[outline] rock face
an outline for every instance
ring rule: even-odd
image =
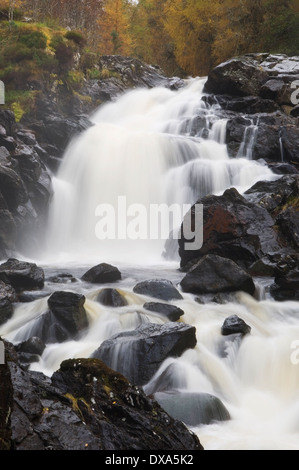
[[[94,359],[81,359],[64,361],[51,379],[40,373],[26,371],[20,367],[15,351],[10,343],[5,342],[6,352],[6,362],[0,368],[0,450],[165,450],[202,450],[203,448],[198,439],[193,433],[188,431],[184,424],[172,418],[153,400],[147,398],[141,389],[132,385],[121,375],[105,366],[101,361]]]
[[[186,350],[190,348],[194,348],[196,344],[196,331],[194,327],[180,323],[167,323],[162,325],[156,324],[146,324],[132,331],[125,331],[110,338],[102,343],[100,347],[91,356],[100,359],[115,370],[121,373],[133,383],[137,385],[144,385],[150,380],[164,360],[169,357],[178,357]]]
[[[40,155],[40,147],[33,132],[16,123],[14,115],[11,111],[0,109],[0,116],[0,158],[0,220],[1,224],[0,235],[0,257],[5,257],[18,247],[19,251],[25,247],[34,245],[38,247],[37,238],[40,232],[52,193],[52,187],[50,174]]]
[[[265,208],[258,204],[253,204],[240,195],[236,189],[232,188],[224,192],[223,196],[206,196],[197,202],[204,206],[203,217],[203,247],[199,250],[185,250],[185,241],[183,234],[179,241],[179,252],[181,259],[181,264],[182,268],[187,268],[188,263],[209,254],[217,255],[224,258],[228,258],[235,262],[244,268],[247,268],[266,253],[279,251],[282,245],[274,227],[274,221],[269,213]],[[195,212],[191,210],[191,218]]]
[[[266,54],[248,54],[241,57],[233,58],[215,68],[210,74],[205,87],[205,91],[209,93],[233,95],[234,96],[259,96],[263,98],[274,100],[280,104],[287,104],[292,105],[291,96],[294,90],[290,85],[293,81],[299,78],[299,61],[298,57],[289,57],[285,55],[272,55]]]
[[[249,54],[239,57],[233,58],[219,65],[209,74],[204,91],[215,96],[221,107],[224,117],[228,119],[226,140],[230,155],[234,158],[238,153],[246,131],[250,125],[257,126],[252,156],[253,159],[263,159],[269,162],[289,162],[298,168],[299,162],[298,158],[299,130],[296,120],[297,88],[296,84],[299,79],[299,58],[282,55],[258,54]],[[208,98],[211,102],[212,95]]]

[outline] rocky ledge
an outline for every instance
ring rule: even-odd
[[[203,450],[199,440],[183,423],[174,419],[164,411],[156,401],[146,397],[142,389],[131,384],[120,374],[110,369],[101,361],[97,359],[66,360],[50,379],[41,373],[25,371],[20,365],[14,347],[5,340],[5,364],[0,365],[0,450],[129,450]]]

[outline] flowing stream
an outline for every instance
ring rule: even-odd
[[[68,270],[78,279],[76,283],[57,284],[47,281],[45,287],[46,297],[27,303],[17,305],[13,316],[2,328],[1,335],[16,343],[30,337],[36,321],[47,309],[47,299],[51,292],[64,289],[84,293],[87,299],[85,305],[89,321],[89,329],[81,340],[47,345],[40,361],[31,365],[31,370],[40,370],[49,375],[58,369],[62,360],[72,357],[89,357],[102,342],[118,332],[133,329],[146,322],[164,323],[166,318],[143,309],[144,303],[150,299],[132,292],[134,285],[139,281],[156,278],[169,279],[178,287],[183,275],[178,269],[179,261],[175,256],[163,257],[166,238],[145,236],[160,228],[159,220],[145,219],[154,205],[176,205],[182,209],[181,219],[187,206],[208,194],[222,194],[228,187],[235,187],[242,193],[258,181],[276,178],[268,167],[251,159],[256,126],[249,128],[237,158],[229,158],[225,141],[226,121],[218,105],[209,105],[202,94],[204,79],[189,80],[185,88],[175,91],[162,88],[133,90],[112,103],[102,106],[91,118],[94,125],[70,143],[54,183],[54,197],[50,211],[45,252],[39,264],[43,266],[47,275]],[[197,328],[197,345],[178,358],[165,361],[157,373],[144,388],[149,393],[179,391],[209,393],[219,398],[230,413],[231,420],[193,427],[205,449],[299,449],[299,302],[276,302],[270,297],[262,279],[256,279],[257,293],[256,299],[241,292],[231,301],[221,304],[213,302],[200,305],[192,294],[183,294],[183,299],[172,302],[185,312],[180,320]],[[126,298],[128,306],[108,309],[95,300],[103,286],[90,285],[79,279],[87,268],[102,262],[111,262],[122,271],[122,280],[116,286]],[[224,341],[220,331],[224,320],[235,313],[251,326],[251,332],[239,343]],[[99,204],[102,208],[115,208],[116,223],[106,215],[106,229],[116,236],[101,240],[96,228],[99,221]],[[120,202],[127,210],[126,218],[119,218]],[[132,223],[134,230],[124,231]],[[148,233],[142,232],[145,221]]]

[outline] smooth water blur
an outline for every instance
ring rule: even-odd
[[[237,158],[229,158],[225,141],[226,125],[217,104],[208,105],[202,92],[205,80],[193,79],[179,92],[162,88],[134,90],[126,94],[117,101],[103,106],[92,116],[93,126],[70,143],[54,182],[54,196],[48,221],[46,247],[39,263],[50,274],[68,270],[78,278],[75,284],[56,284],[46,280],[43,298],[29,303],[16,305],[13,317],[1,327],[0,335],[16,344],[30,337],[35,323],[48,310],[47,299],[54,290],[69,290],[84,294],[89,326],[80,339],[48,345],[39,361],[29,367],[51,376],[64,359],[88,357],[107,339],[120,332],[134,329],[147,322],[162,324],[167,321],[163,316],[146,311],[143,303],[154,300],[132,292],[135,284],[143,280],[157,278],[171,280],[178,288],[182,276],[177,259],[167,262],[162,257],[165,243],[163,239],[132,240],[128,239],[100,240],[94,234],[97,222],[96,209],[99,204],[107,204],[115,208],[118,227],[122,232],[131,219],[117,213],[119,197],[125,197],[127,206],[140,204],[148,211],[152,204],[192,204],[207,194],[222,194],[228,187],[236,187],[241,193],[258,181],[278,178],[264,165],[251,159],[257,125],[251,124],[246,131]],[[172,391],[209,393],[219,398],[230,413],[231,420],[193,428],[205,449],[295,449],[299,450],[299,302],[274,302],[267,293],[267,283],[260,279],[256,286],[256,298],[240,292],[231,300],[218,304],[212,300],[202,305],[192,294],[182,293],[184,299],[171,302],[185,311],[180,321],[196,326],[197,345],[178,358],[168,358],[144,388],[147,394]],[[122,280],[113,286],[126,298],[128,305],[116,308],[105,307],[95,300],[101,289],[110,285],[96,286],[82,281],[81,276],[88,268],[102,262],[112,262],[122,271]],[[251,327],[251,332],[239,342],[222,336],[221,327],[225,319],[235,313]],[[113,359],[115,366],[124,359],[134,361],[129,344],[115,350]]]
[[[120,97],[118,101],[104,105],[90,117],[94,125],[74,139],[68,147],[57,175],[54,179],[54,196],[50,211],[47,233],[47,246],[43,254],[45,259],[58,258],[79,259],[84,262],[96,255],[110,260],[154,264],[160,262],[166,238],[161,235],[160,221],[150,217],[150,207],[166,204],[170,207],[175,204],[182,208],[180,218],[176,224],[180,224],[186,210],[183,205],[192,205],[200,198],[208,194],[221,194],[228,188],[234,186],[242,193],[260,179],[271,179],[275,177],[267,166],[246,158],[251,141],[242,143],[242,158],[230,159],[225,142],[226,120],[217,115],[219,105],[208,105],[203,98],[204,79],[193,79],[180,91],[173,91],[163,88],[133,90]],[[96,211],[99,206],[108,205],[113,208],[116,230],[101,240],[96,231],[97,224],[101,219]],[[137,234],[134,240],[126,230],[130,223],[134,224]],[[126,207],[118,207],[119,196],[125,199]],[[136,205],[144,209],[142,216],[138,217]],[[151,230],[160,235],[153,240]],[[170,232],[178,226],[170,223]],[[138,232],[142,227],[143,235]],[[110,225],[110,218],[106,225]]]

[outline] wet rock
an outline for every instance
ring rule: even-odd
[[[17,296],[15,291],[13,287],[1,281],[0,282],[0,325],[4,324],[4,323],[12,317],[13,313],[13,303],[17,301]]]
[[[176,392],[169,393],[155,393],[155,398],[164,410],[174,418],[184,422],[186,425],[193,426],[207,425],[218,422],[230,420],[230,414],[220,399],[213,395],[206,393]]]
[[[72,274],[68,273],[62,273],[52,276],[49,277],[45,280],[48,282],[61,284],[68,283],[72,283],[77,282],[77,280]]]
[[[69,333],[72,336],[76,336],[80,332],[88,327],[88,321],[85,309],[84,308],[85,301],[86,299],[84,295],[79,294],[71,292],[61,291],[57,291],[52,294],[49,298],[48,303],[50,310],[54,316]]]
[[[49,298],[48,301],[49,310],[48,310],[37,318],[33,323],[30,330],[30,336],[34,336],[39,338],[45,343],[60,343],[72,339],[77,340],[85,331],[89,324],[86,312],[84,307],[85,301],[85,296],[71,292],[63,291],[54,292]]]
[[[258,96],[264,99],[270,99],[281,105],[285,104],[293,106],[291,95],[294,91],[291,86],[292,82],[299,78],[299,62],[298,57],[289,57],[283,54],[278,55],[262,54],[247,54],[243,56],[233,58],[219,65],[210,73],[205,86],[205,91],[209,93],[222,94],[226,94],[234,96]]]
[[[41,356],[44,351],[46,346],[45,344],[40,338],[36,337],[31,337],[31,338],[16,345],[15,348],[18,353],[21,352],[25,353],[38,355]]]
[[[105,283],[117,282],[117,281],[121,280],[121,274],[118,268],[106,263],[102,263],[96,266],[95,266],[90,269],[82,276],[82,280],[92,283],[100,284]]]
[[[173,285],[171,281],[163,279],[155,279],[143,281],[137,284],[133,289],[135,293],[146,296],[155,298],[166,301],[179,300],[183,298],[177,288]]]
[[[270,288],[270,292],[274,299],[278,301],[283,301],[290,300],[299,301],[299,269],[298,265],[299,259],[297,259],[297,265],[292,269],[287,270],[284,274],[283,272],[277,274],[275,277],[275,281]]]
[[[267,80],[268,76],[267,72],[257,65],[257,61],[249,55],[247,55],[240,58],[233,58],[219,65],[209,74],[208,79],[205,85],[204,91],[208,93],[225,94],[236,96],[258,96],[263,85]]]
[[[241,268],[232,260],[215,255],[206,255],[197,262],[192,267],[181,281],[181,286],[184,291],[195,294],[208,294],[222,292],[226,292],[243,291],[253,295],[255,291],[255,285],[251,276]]]
[[[224,320],[223,324],[221,328],[221,334],[225,336],[240,333],[243,337],[251,332],[251,327],[245,323],[245,321],[241,318],[236,315],[232,315]]]
[[[44,285],[44,272],[42,268],[38,267],[35,263],[31,263],[22,261],[12,258],[7,260],[7,261],[0,265],[0,280],[10,285],[18,292],[24,290],[33,290],[42,288]]]
[[[50,379],[41,373],[28,371],[21,367],[13,346],[5,341],[6,357],[5,364],[0,367],[0,450],[7,450],[144,450],[199,450],[203,449],[196,435],[189,431],[184,424],[172,418],[153,400],[146,397],[143,391],[137,387],[130,385],[124,377],[104,365],[101,361],[93,359],[81,359],[64,361]]]
[[[207,196],[199,200],[198,203],[203,204],[204,209],[203,214],[203,246],[198,250],[185,250],[185,240],[183,234],[179,240],[179,252],[181,260],[181,266],[185,272],[199,259],[208,254],[218,255],[232,260],[240,266],[246,269],[259,259],[269,252],[276,252],[280,250],[283,245],[281,240],[274,227],[275,223],[267,209],[258,204],[249,201],[239,194],[236,189],[232,188],[225,191],[223,195],[219,196]],[[195,206],[191,210],[191,222],[195,212]]]
[[[174,305],[168,303],[148,302],[143,305],[143,308],[151,312],[153,312],[166,317],[167,318],[171,321],[178,321],[183,314],[184,316],[184,311],[180,308]]]
[[[104,289],[99,293],[97,297],[97,301],[103,305],[111,307],[120,307],[128,305],[128,303],[123,295],[118,292],[118,290],[110,288],[105,288],[107,289]]]
[[[155,324],[149,324],[143,325],[132,331],[126,331],[118,334],[103,342],[99,348],[93,353],[92,357],[100,359],[113,369],[121,373],[130,380],[133,384],[140,385],[144,385],[150,380],[164,360],[169,357],[179,357],[186,350],[190,348],[194,348],[196,344],[196,331],[194,327],[180,323],[175,323],[169,322],[163,325]]]

